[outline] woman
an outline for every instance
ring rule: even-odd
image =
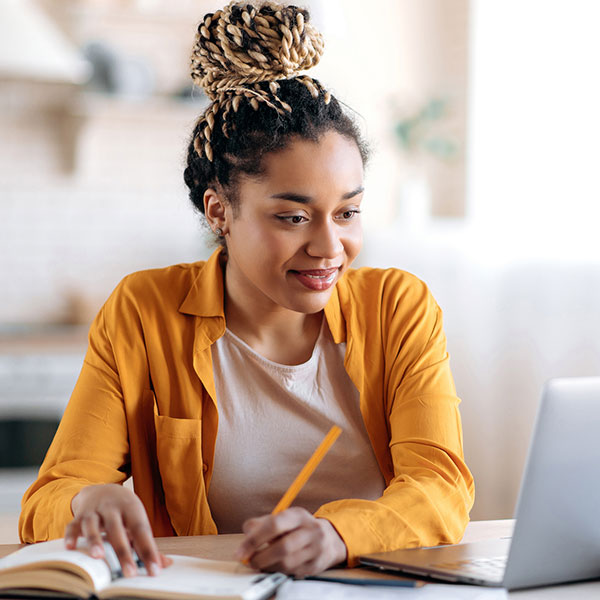
[[[132,544],[152,575],[167,563],[157,550],[152,536],[245,532],[237,557],[257,568],[309,576],[344,561],[352,567],[360,554],[402,547],[456,542],[464,531],[473,497],[473,480],[463,461],[458,401],[449,368],[440,310],[423,283],[399,270],[349,269],[361,246],[360,210],[366,149],[355,126],[334,97],[315,80],[300,73],[318,62],[323,45],[305,10],[266,2],[259,8],[239,2],[206,17],[200,25],[192,58],[192,76],[213,101],[196,125],[189,148],[185,178],[193,202],[221,243],[208,261],[136,273],[125,278],[104,305],[91,328],[87,355],[74,393],[36,481],[25,495],[20,525],[22,539],[30,543],[64,535],[70,548],[79,535],[87,537],[96,555],[101,556],[100,536],[104,532],[115,548],[127,575],[136,573],[131,553]],[[295,507],[274,516],[268,514],[333,422],[345,431],[299,496]],[[119,485],[131,475],[136,493]]]

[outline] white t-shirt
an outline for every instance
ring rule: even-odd
[[[213,474],[208,492],[208,501],[219,533],[239,533],[245,519],[270,513],[333,424],[342,427],[342,433],[294,501],[293,506],[301,506],[312,512],[326,502],[345,498],[376,499],[383,493],[385,483],[374,454],[359,410],[359,393],[344,369],[345,343],[335,344],[324,321],[311,358],[301,365],[281,365],[262,357],[229,330],[211,347],[219,417]]]

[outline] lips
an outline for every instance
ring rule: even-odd
[[[327,289],[333,285],[340,267],[332,267],[334,268],[324,269],[296,270],[289,271],[296,277],[296,279],[307,288],[314,291],[322,291]]]
[[[293,271],[304,275],[317,278],[322,278],[322,277],[326,278],[330,276],[339,270],[339,267],[332,267],[334,268],[324,269],[302,270]]]

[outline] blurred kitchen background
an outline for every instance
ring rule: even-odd
[[[359,265],[402,267],[427,281],[443,310],[453,370],[462,405],[465,453],[478,485],[472,519],[511,517],[543,381],[554,376],[600,375],[600,180],[598,173],[600,134],[600,80],[598,74],[600,3],[590,0],[315,0],[305,2],[326,39],[326,54],[313,73],[352,108],[373,149],[364,204],[365,242]],[[78,375],[90,322],[119,279],[133,270],[205,259],[210,253],[199,219],[190,208],[182,178],[188,135],[206,103],[201,91],[191,88],[187,66],[198,20],[222,3],[205,0],[0,0],[0,543],[17,542],[16,520],[23,491],[31,483]]]

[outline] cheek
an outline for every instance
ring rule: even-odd
[[[236,253],[243,261],[251,263],[260,271],[277,264],[278,259],[287,258],[292,248],[290,237],[279,231],[275,231],[272,227],[260,225],[257,219],[254,223],[233,229],[230,242]]]
[[[348,232],[345,238],[345,246],[348,257],[352,260],[357,256],[360,251],[362,247],[363,237],[363,233],[361,224],[357,222],[357,225],[352,227]]]

